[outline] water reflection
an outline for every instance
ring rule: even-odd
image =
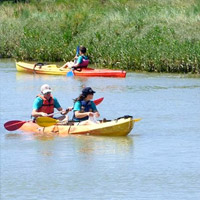
[[[36,150],[40,155],[49,157],[53,157],[57,154],[62,157],[68,157],[72,152],[80,154],[86,155],[88,160],[92,156],[103,155],[122,155],[131,153],[132,155],[134,148],[134,140],[133,136],[119,137],[88,136],[76,135],[71,136],[63,138],[58,137],[60,136],[49,134],[31,134],[23,133],[19,134],[15,133],[14,134],[8,133],[10,134],[6,134],[6,139],[17,139],[22,142],[18,142],[24,146],[23,141],[30,141],[26,144],[30,150],[35,146],[37,146]],[[68,150],[60,152],[59,149],[65,149],[66,146]]]
[[[33,134],[33,139],[44,141],[54,140],[56,135],[52,134],[43,134],[39,133],[41,134]]]
[[[82,84],[83,85],[87,83],[88,81],[88,77],[74,77],[76,80],[81,82]]]
[[[117,154],[126,152],[130,152],[133,148],[134,144],[134,141],[132,136],[120,137],[113,137],[93,136],[72,135],[61,139],[62,139],[68,142],[73,140],[73,147],[75,147],[75,151],[78,152],[86,154]],[[49,133],[38,133],[34,133],[32,134],[23,132],[21,133],[7,133],[5,136],[6,139],[11,139],[30,140],[34,140],[44,142],[52,141],[55,140],[55,143],[59,137],[60,138],[57,134]]]
[[[16,133],[6,133],[5,136],[6,139],[18,139],[23,137],[22,134]]]
[[[105,137],[97,136],[99,137],[91,136],[77,136],[75,139],[75,143],[76,151],[86,154],[117,154],[126,152],[130,152],[133,148],[134,142],[132,137],[131,136],[123,137]]]
[[[6,133],[5,136],[6,141],[7,140],[13,139],[28,140],[32,140],[36,138],[32,136],[34,135],[33,134],[22,132],[20,133]]]
[[[57,77],[57,76],[41,74],[30,73],[16,72],[16,80],[19,81],[24,81],[39,80],[45,80],[47,81],[52,80],[50,81],[55,80],[59,79],[58,78],[59,77],[60,79],[67,78],[64,76],[59,76]]]

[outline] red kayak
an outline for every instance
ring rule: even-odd
[[[73,72],[75,76],[81,76],[94,77],[98,76],[99,77],[112,77],[125,78],[126,76],[126,71],[120,70],[103,69],[98,69],[88,68],[84,68],[79,71],[75,70]]]

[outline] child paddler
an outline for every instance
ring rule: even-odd
[[[79,55],[76,55],[75,57],[75,61],[73,62],[68,62],[65,64],[60,68],[61,70],[66,68],[70,68],[70,69],[72,68],[77,70],[81,70],[83,68],[87,68],[88,64],[89,64],[89,60],[87,56],[86,55],[86,47],[82,46],[79,49]]]

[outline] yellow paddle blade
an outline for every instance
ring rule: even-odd
[[[137,122],[141,120],[141,118],[137,118],[132,120],[135,122]]]
[[[46,127],[54,125],[60,121],[50,117],[38,117],[36,120],[36,122],[39,126],[44,127]]]

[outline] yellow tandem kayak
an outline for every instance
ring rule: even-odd
[[[60,124],[54,125],[47,127],[41,127],[37,124],[32,122],[26,122],[20,129],[21,131],[42,134],[46,133],[47,134],[55,134],[59,136],[64,137],[70,135],[79,135],[77,134],[84,135],[105,136],[125,136],[129,134],[133,128],[135,122],[141,120],[139,119],[132,119],[132,117],[123,117],[115,120],[103,121],[101,123],[97,124],[83,125],[75,124],[61,125]]]

